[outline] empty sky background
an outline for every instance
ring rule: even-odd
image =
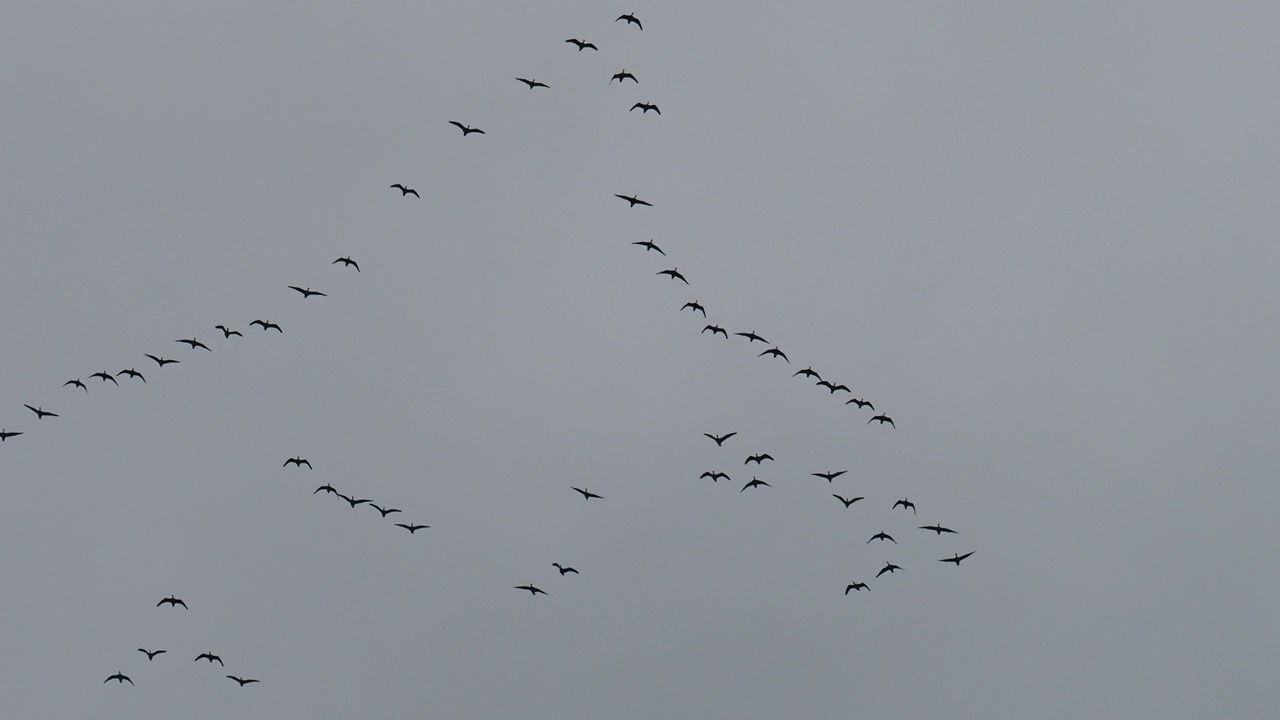
[[[0,702],[7,717],[477,718],[1262,717],[1279,705],[1277,390],[1278,7],[1176,3],[741,3],[232,3],[212,6],[151,2],[14,4],[0,27],[2,427],[26,432],[0,445]],[[890,428],[792,373],[808,365],[895,418]],[[698,333],[707,322],[763,335],[792,361],[756,357],[765,346]],[[324,484],[404,510],[388,519],[312,490]],[[115,386],[87,376],[134,367],[148,378]],[[637,194],[655,207],[630,209],[612,194]],[[959,532],[942,538],[915,528],[937,521]],[[304,300],[285,285],[312,286],[329,296]],[[221,655],[226,669],[191,660],[205,650]],[[248,326],[257,317],[281,323],[282,335]],[[576,52],[567,37],[594,40],[600,52]],[[637,100],[659,104],[662,115],[627,111]],[[708,321],[679,308],[692,299],[706,305]],[[739,432],[719,449],[701,433]],[[154,607],[172,592],[191,610]],[[705,470],[726,470],[733,482],[698,479]],[[847,511],[830,494],[867,497]],[[937,559],[975,550],[958,569]],[[809,473],[849,469],[831,485]],[[612,20],[634,10],[644,31]],[[678,266],[689,287],[655,273]],[[137,686],[101,683],[119,669]],[[487,130],[464,138],[449,119]],[[27,403],[62,414],[37,422]],[[393,521],[431,524],[412,537]],[[630,244],[653,238],[667,258]],[[773,486],[738,492],[754,474]],[[168,649],[149,664],[136,647]],[[315,470],[280,467],[300,454]],[[159,369],[144,352],[182,361]],[[883,529],[901,544],[866,543]],[[625,67],[639,84],[608,82]],[[173,342],[194,335],[211,353]],[[330,264],[350,254],[363,272]],[[225,673],[261,679],[240,689]],[[890,507],[909,496],[919,515]],[[759,451],[777,462],[743,467]],[[890,559],[904,571],[874,578]],[[581,570],[561,579],[553,560]],[[514,76],[550,84],[530,92]],[[547,597],[512,589],[533,581]],[[585,502],[570,485],[606,496]],[[246,333],[224,340],[219,322]]]

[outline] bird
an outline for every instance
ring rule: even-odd
[[[643,114],[647,114],[648,110],[652,110],[661,116],[661,112],[658,106],[654,104],[637,102],[630,108],[630,112],[636,109],[642,109]]]
[[[633,196],[627,196],[620,194],[615,194],[615,197],[626,200],[630,203],[630,207],[635,207],[636,205],[640,205],[652,207],[652,204],[637,197]]]
[[[740,493],[751,487],[762,486],[771,487],[770,484],[753,476],[753,479],[745,484],[743,488],[740,489]]]
[[[884,414],[880,414],[875,416],[874,416],[869,420],[867,424],[869,424],[874,421],[879,421],[880,425],[882,425],[887,422],[896,429],[896,426],[893,421],[890,417]]]
[[[775,460],[772,456],[766,453],[762,454],[750,455],[744,462],[744,465],[754,461],[758,464],[762,464],[762,460]]]
[[[167,364],[173,364],[180,363],[180,361],[171,359],[164,358],[149,354],[145,354],[145,356],[153,360],[161,367]]]
[[[360,268],[357,262],[353,260],[349,257],[341,257],[335,260],[332,264],[343,263],[347,267],[354,267],[360,273]]]
[[[227,675],[226,677],[235,681],[242,687],[248,684],[255,683],[259,682],[259,680],[251,678],[241,678],[237,676]]]
[[[811,473],[812,476],[818,477],[826,479],[831,483],[835,478],[847,473],[847,470],[842,470],[840,471]]]
[[[123,682],[128,681],[132,686],[134,683],[129,677],[118,671],[117,673],[107,677],[107,679],[103,682],[106,683],[112,680],[116,680],[119,684],[123,684]]]
[[[727,339],[728,335],[726,330],[719,326],[715,325],[706,325],[700,334],[704,333],[709,330],[712,331],[713,335],[719,334]]]
[[[465,125],[457,121],[450,120],[449,123],[459,128],[463,133],[464,137],[472,133],[485,134],[483,130]]]
[[[327,297],[327,294],[319,291],[314,291],[309,288],[302,288],[295,286],[287,286],[290,288],[302,294],[304,298],[312,296],[322,296]]]
[[[914,504],[909,499],[905,498],[895,502],[892,507],[895,509],[900,506],[901,506],[905,509],[909,508],[912,509],[914,515],[916,512],[916,508]]]
[[[785,360],[790,364],[789,358],[779,349],[775,346],[760,353],[757,357],[762,357],[765,355],[770,355],[774,357],[780,357]]]
[[[317,488],[312,494],[316,494],[322,491],[332,494],[337,494],[336,489],[330,484],[326,484]]]
[[[632,74],[628,72],[625,69],[613,75],[610,81],[610,85],[613,80],[617,80],[621,83],[628,78],[638,84],[638,79]]]
[[[711,470],[703,473],[698,478],[709,478],[716,482],[722,478],[731,481],[731,477],[727,474],[719,471],[712,472]]]
[[[740,332],[734,333],[735,335],[747,338],[749,342],[759,341],[766,344],[769,344],[765,339],[751,331],[752,332]]]
[[[843,401],[845,405],[857,405],[859,410],[865,407],[868,407],[875,411],[876,406],[867,401],[860,398],[853,398],[855,399]]]
[[[79,387],[87,393],[88,391],[87,387],[81,380],[77,378],[64,383],[64,387],[69,385]]]
[[[868,590],[869,592],[869,588],[867,584],[858,582],[854,582],[847,585],[844,595],[848,595],[851,590],[855,591]]]
[[[706,318],[705,308],[697,301],[685,303],[681,308],[681,312],[682,311],[687,308],[691,309],[695,312],[701,312]]]
[[[639,19],[633,13],[630,13],[619,16],[614,22],[626,20],[628,24],[634,24],[642,30],[643,29]]]
[[[844,504],[845,508],[849,507],[853,504],[865,498],[862,496],[851,498],[846,498],[838,494],[833,494],[833,496]]]
[[[878,577],[886,572],[893,573],[897,571],[902,569],[901,567],[886,561],[886,566],[877,573],[876,577]]]
[[[583,495],[584,499],[588,500],[594,497],[594,498],[603,499],[603,496],[590,492],[584,488],[572,487],[572,489],[578,492]]]
[[[402,512],[401,510],[394,508],[384,508],[374,503],[370,503],[371,507],[375,509],[380,512],[381,516],[385,518],[389,514]]]
[[[674,268],[654,273],[657,274],[667,275],[674,280],[678,279],[682,281],[687,285],[689,284],[687,280],[678,270],[678,268]]]
[[[205,652],[197,656],[194,660],[197,662],[202,659],[206,659],[211,664],[215,661],[224,666],[224,664],[220,657],[209,652]]]
[[[166,604],[168,604],[174,607],[180,605],[185,609],[189,609],[185,602],[182,600],[172,595],[163,599],[157,603],[156,607]]]
[[[565,41],[567,43],[571,43],[576,45],[579,52],[586,48],[598,51],[598,47],[592,43],[574,38],[570,38]]]
[[[395,526],[401,527],[409,531],[412,536],[417,530],[429,528],[430,526],[418,524],[410,524],[396,523]]]
[[[811,366],[804,369],[800,370],[793,374],[793,377],[798,376],[802,376],[821,379],[818,373],[812,370]]]
[[[163,649],[155,650],[148,650],[144,648],[138,648],[138,651],[142,652],[147,656],[149,661],[153,660],[156,655],[166,653],[167,651]]]
[[[851,390],[845,384],[834,384],[825,380],[821,380],[816,383],[816,385],[826,387],[832,395],[839,390],[843,390],[851,393]]]
[[[30,405],[23,405],[27,408],[36,413],[38,419],[41,419],[46,416],[55,417],[59,417],[59,415],[55,413],[43,410],[42,408],[34,407]]]
[[[540,593],[543,594],[549,594],[543,590],[530,583],[530,584],[519,586],[515,586],[514,589],[526,590],[535,596]]]
[[[251,325],[260,325],[264,332],[270,329],[275,329],[282,334],[282,328],[277,324],[273,322],[260,319],[257,319],[249,324]]]
[[[4,441],[11,437],[18,436],[24,434],[23,432],[19,431],[8,431],[4,429],[0,429],[0,442]]]
[[[713,440],[718,446],[722,446],[726,440],[738,434],[737,432],[731,432],[723,435],[715,435],[708,433],[702,433],[707,437]]]
[[[557,568],[562,576],[566,575],[568,573],[580,574],[575,568],[571,567],[563,566],[557,562],[553,562],[552,565]]]
[[[868,544],[875,540],[880,540],[882,541],[887,540],[897,544],[896,540],[891,536],[883,531],[881,531],[869,539],[866,544]]]
[[[940,559],[941,562],[949,562],[953,563],[958,567],[961,562],[962,561],[972,555],[976,551],[972,551],[963,555],[955,554],[952,558],[948,558]]]
[[[223,332],[225,338],[229,338],[234,335],[243,337],[242,333],[238,331],[230,329],[224,325],[216,325],[215,328]]]
[[[103,372],[98,372],[89,376],[94,377],[101,378],[105,382],[109,380],[114,383],[118,385],[119,384],[115,377],[109,373]]]
[[[656,251],[665,256],[665,252],[650,240],[651,241],[639,241],[633,242],[630,244],[642,246],[648,251]]]
[[[340,498],[348,502],[353,509],[360,504],[372,502],[368,499],[359,499],[352,496],[348,496],[341,493],[334,493]]]
[[[527,85],[531,90],[537,87],[550,88],[547,84],[534,80],[517,77],[515,79]]]
[[[307,459],[300,457],[294,457],[285,461],[282,467],[286,467],[291,464],[298,466],[299,468],[305,464],[310,469],[314,469]]]
[[[188,344],[192,350],[198,347],[211,351],[210,348],[201,342],[194,338],[189,339],[184,339],[174,340],[177,342]]]
[[[402,193],[402,197],[412,194],[416,197],[421,197],[416,190],[399,183],[390,186],[390,188],[399,189]]]
[[[932,525],[928,526],[919,526],[919,529],[923,529],[933,531],[939,536],[944,533],[958,534],[957,531],[940,525]]]
[[[121,371],[116,374],[121,375],[126,375],[132,378],[141,379],[145,384],[146,380],[145,378],[141,373],[137,371],[133,368],[129,368]]]

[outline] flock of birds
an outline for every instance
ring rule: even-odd
[[[865,423],[896,428],[893,418],[875,408],[871,401],[855,396],[847,385],[826,379],[808,365],[790,376],[814,381],[816,386],[827,390],[830,396],[846,393],[845,405],[854,405],[856,410],[869,409],[873,414]],[[367,505],[378,512],[381,518],[403,514],[399,508],[378,504],[367,498],[341,492],[326,482],[313,490],[312,495],[326,493],[346,502],[353,509],[360,505]],[[732,333],[734,337],[744,338],[748,347],[758,342],[767,347],[756,356],[781,360],[790,365],[792,361],[783,350],[752,330]],[[147,383],[145,375],[133,366],[116,372],[98,371],[86,376],[118,387],[122,378]],[[176,339],[175,343],[187,346],[186,352],[213,352],[213,348],[193,336]],[[768,453],[754,453],[746,456],[743,465],[755,464],[760,472],[775,459]],[[264,332],[285,333],[280,324],[259,317],[247,324]],[[297,293],[305,300],[327,297],[326,293],[304,286],[290,285],[286,288]],[[45,409],[43,405],[26,404],[26,408],[34,414],[37,421],[60,417],[60,413]],[[677,266],[655,272],[692,288],[690,282]],[[849,471],[842,469],[811,472],[811,476],[833,483]],[[667,253],[651,239],[631,242],[646,252],[666,257]],[[879,530],[865,542],[898,545],[898,540],[886,530]],[[699,332],[728,340],[731,333],[718,324],[708,323]],[[485,130],[451,119],[448,123],[458,128],[464,137],[485,134]],[[847,510],[867,498],[851,494],[831,493]],[[938,536],[958,534],[956,530],[936,523],[917,527]],[[143,356],[154,362],[158,370],[182,360],[144,352]],[[738,491],[774,487],[767,480],[753,475]],[[720,449],[739,433],[703,433]],[[629,208],[654,206],[636,195],[615,194],[615,197],[628,203]],[[704,320],[708,317],[707,308],[696,299],[680,306],[680,312],[687,310],[701,314]],[[241,331],[219,323],[213,328],[220,331],[225,342],[244,335]],[[845,583],[844,595],[870,589],[869,583],[861,579]],[[610,82],[640,84],[635,75],[624,69],[611,77]],[[314,469],[307,458],[297,456],[286,459],[283,467]],[[917,506],[905,496],[893,503],[889,511],[910,510],[914,516]],[[903,566],[887,560],[873,578],[904,571]],[[512,586],[533,596],[550,594],[533,582]],[[336,258],[331,264],[360,272],[360,265],[349,256]],[[720,470],[708,470],[698,476],[703,479],[733,481],[728,473]],[[564,42],[575,45],[579,53],[585,50],[599,51],[595,44],[578,38],[570,38]],[[396,522],[392,523],[412,535],[431,526],[419,523]],[[531,78],[515,77],[530,90],[551,89],[548,84]],[[157,607],[164,606],[187,608],[186,601],[171,595],[157,602]],[[614,20],[643,31],[640,19],[632,12]],[[65,381],[62,386],[90,393],[89,385],[79,377]],[[570,487],[586,500],[605,500],[603,496],[584,487]],[[638,102],[630,108],[646,114],[651,110],[661,116],[658,105],[648,102]],[[221,656],[207,651],[195,656],[195,661],[223,664]],[[135,684],[130,676],[119,670],[102,681]],[[561,577],[580,574],[575,568],[554,561],[553,566]],[[401,197],[420,197],[416,190],[402,183],[389,186],[401,192]],[[241,687],[257,683],[259,679],[228,674],[226,678],[234,681]],[[970,551],[938,560],[958,566],[974,552]],[[22,435],[27,431],[0,428],[0,442]],[[145,654],[149,663],[168,650],[141,648],[137,651]]]

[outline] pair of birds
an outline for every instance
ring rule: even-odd
[[[539,594],[549,594],[534,584],[530,583],[528,584],[514,587],[513,589],[524,590],[530,592],[533,597]],[[557,562],[553,562],[552,566],[558,570],[561,576],[567,575],[568,573],[581,574],[575,568],[562,565]]]

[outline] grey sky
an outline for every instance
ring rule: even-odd
[[[0,30],[2,160],[0,427],[26,432],[0,446],[0,696],[6,717],[346,717],[717,718],[832,717],[1263,718],[1279,704],[1276,546],[1277,303],[1275,63],[1280,11],[1259,3],[1226,8],[1177,3],[833,3],[802,8],[763,3],[594,3],[577,0],[533,5],[236,3],[201,9],[151,3],[27,3],[10,9]],[[890,428],[791,373],[808,365],[895,418]],[[792,361],[755,357],[765,346],[698,333],[707,322],[763,335]],[[404,511],[387,518],[312,490],[323,483]],[[147,376],[115,387],[87,376],[133,367]],[[205,650],[222,655],[226,670],[191,660]],[[960,531],[940,538],[915,528],[937,522]],[[655,205],[630,209],[613,194],[635,194]],[[192,335],[214,348],[209,354],[173,342]],[[248,326],[257,317],[281,323],[282,335]],[[627,111],[637,101],[659,104],[661,116]],[[678,308],[692,299],[707,306],[708,320]],[[718,449],[702,432],[739,432]],[[593,40],[601,50],[577,52],[567,37]],[[732,483],[698,479],[704,470],[726,470]],[[512,588],[530,581],[550,593],[536,598]],[[191,610],[154,607],[172,592]],[[867,497],[846,511],[830,494]],[[937,559],[976,550],[958,569]],[[678,266],[690,286],[654,274]],[[119,669],[137,686],[101,684]],[[830,485],[809,473],[848,468]],[[328,292],[303,301],[287,284]],[[612,20],[634,10],[644,31]],[[464,139],[450,119],[485,129]],[[27,403],[62,414],[37,422]],[[754,474],[774,486],[738,492]],[[411,537],[392,522],[431,524]],[[653,238],[667,257],[630,245]],[[625,67],[640,84],[607,82]],[[901,544],[865,543],[883,529]],[[300,454],[315,470],[279,466]],[[144,352],[182,361],[159,369]],[[148,663],[138,646],[170,651]],[[330,264],[350,254],[363,272]],[[904,572],[874,578],[888,559]],[[920,514],[890,509],[909,496]],[[226,673],[262,680],[239,689]],[[605,495],[585,503],[570,485]],[[757,451],[778,461],[742,466]],[[531,92],[516,75],[550,84]],[[581,570],[561,579],[554,560]],[[224,340],[219,322],[246,334]]]

